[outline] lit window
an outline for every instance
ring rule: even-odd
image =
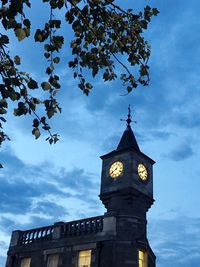
[[[32,258],[24,258],[21,260],[21,264],[20,267],[30,267],[31,259]]]
[[[139,267],[147,267],[147,253],[145,251],[141,250],[140,249],[138,255],[139,263]]]
[[[81,251],[79,252],[78,267],[90,267],[91,265],[91,250],[84,250],[86,251]]]
[[[50,254],[52,255],[48,255],[47,267],[57,267],[58,266],[59,256],[58,254]]]

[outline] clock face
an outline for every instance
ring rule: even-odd
[[[144,165],[140,163],[139,165],[138,163],[138,174],[141,180],[146,181],[148,177],[148,174],[147,169]]]
[[[123,170],[124,166],[123,168],[123,163],[119,161],[114,162],[112,165],[111,165],[109,170],[109,174],[112,178],[116,178],[122,174]]]

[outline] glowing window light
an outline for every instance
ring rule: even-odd
[[[20,267],[30,267],[31,259],[32,258],[23,258],[21,261]]]
[[[49,255],[48,256],[47,267],[57,267],[58,266],[59,256],[58,254],[51,254]]]
[[[90,267],[91,265],[91,250],[83,250],[85,251],[81,251],[79,252],[78,267]]]
[[[147,253],[145,251],[141,250],[139,250],[138,253],[138,261],[139,265],[137,266],[142,267],[147,267]]]

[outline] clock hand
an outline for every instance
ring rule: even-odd
[[[112,170],[111,173],[112,175],[114,173],[117,168],[116,168]]]
[[[114,172],[119,168],[117,167],[112,171]]]

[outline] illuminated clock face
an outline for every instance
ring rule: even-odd
[[[140,163],[139,165],[138,163],[138,174],[141,180],[146,181],[148,177],[148,174],[147,169],[144,165]]]
[[[124,166],[123,168],[123,163],[119,161],[114,162],[112,165],[111,165],[109,170],[109,174],[112,178],[116,178],[122,174],[123,170]]]

